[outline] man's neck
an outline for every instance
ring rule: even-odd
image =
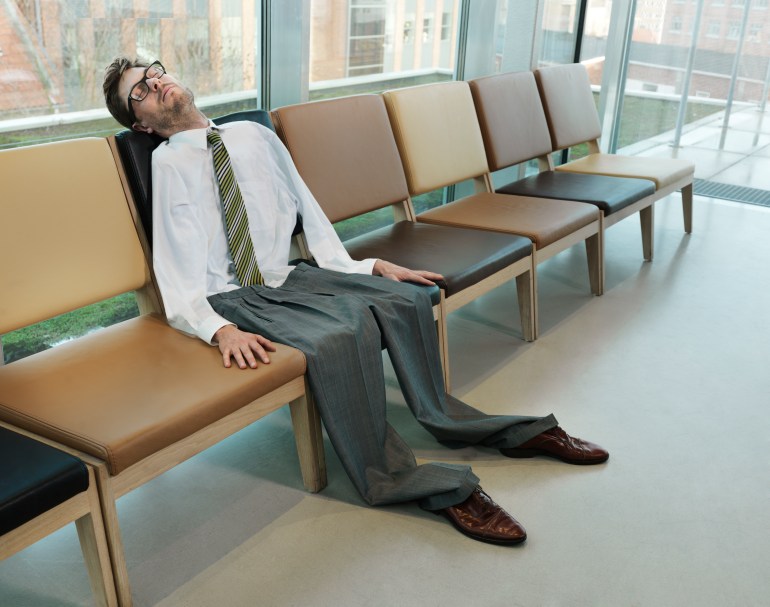
[[[205,128],[209,125],[209,120],[201,111],[195,108],[195,110],[182,117],[165,131],[156,130],[157,134],[166,139],[177,133],[190,130]]]

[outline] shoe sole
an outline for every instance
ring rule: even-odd
[[[588,460],[582,459],[570,459],[564,458],[544,450],[536,449],[523,449],[512,452],[504,452],[501,448],[501,454],[509,458],[518,459],[532,458],[538,456],[543,456],[558,460],[573,465],[592,465],[604,463],[609,459],[609,456],[599,459],[592,459]]]
[[[507,546],[511,546],[520,544],[526,541],[527,537],[526,533],[523,537],[509,540],[504,540],[492,538],[488,538],[473,534],[464,528],[460,526],[450,517],[441,511],[434,511],[435,514],[444,518],[451,523],[454,528],[466,536],[477,541],[494,545]]]

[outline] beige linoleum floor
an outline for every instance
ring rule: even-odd
[[[509,461],[488,450],[447,450],[436,444],[411,418],[390,375],[391,420],[423,459],[471,463],[486,490],[526,526],[530,538],[522,547],[504,548],[472,542],[433,515],[409,505],[376,509],[363,507],[327,443],[330,483],[324,492],[309,496],[302,488],[287,410],[278,412],[121,499],[118,504],[135,605],[174,607],[280,606],[727,606],[770,605],[770,209],[696,197],[693,235],[683,235],[679,195],[656,205],[655,262],[642,262],[638,221],[632,217],[609,229],[606,246],[607,292],[600,298],[589,296],[584,252],[579,246],[549,261],[540,271],[541,338],[533,344],[521,343],[513,287],[503,287],[450,316],[451,358],[455,394],[488,412],[555,413],[566,430],[604,444],[613,454],[605,466],[581,468],[542,459]],[[90,593],[72,524],[0,565],[0,606],[90,605]]]

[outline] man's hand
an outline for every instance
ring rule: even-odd
[[[218,344],[219,349],[222,354],[224,367],[229,368],[231,364],[231,356],[242,370],[247,367],[258,368],[257,356],[262,363],[266,364],[270,362],[267,351],[274,352],[276,349],[272,342],[263,336],[242,331],[233,325],[224,325],[214,335],[214,339]]]
[[[374,264],[372,274],[382,276],[397,281],[407,281],[425,285],[434,285],[436,280],[442,280],[443,276],[440,274],[423,270],[411,270],[381,259],[378,259]]]

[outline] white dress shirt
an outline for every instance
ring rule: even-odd
[[[204,128],[177,133],[157,148],[152,158],[153,200],[153,264],[169,323],[179,330],[199,337],[211,345],[215,331],[230,322],[213,311],[206,298],[211,295],[240,288],[233,266],[226,236],[218,186]],[[294,267],[288,265],[291,239],[298,212],[302,216],[303,229],[312,255],[320,267],[347,273],[372,273],[375,259],[356,261],[351,259],[329,221],[298,173],[287,150],[271,130],[252,122],[236,122],[217,127],[230,156],[233,170],[245,203],[255,253],[266,287],[280,287]]]

